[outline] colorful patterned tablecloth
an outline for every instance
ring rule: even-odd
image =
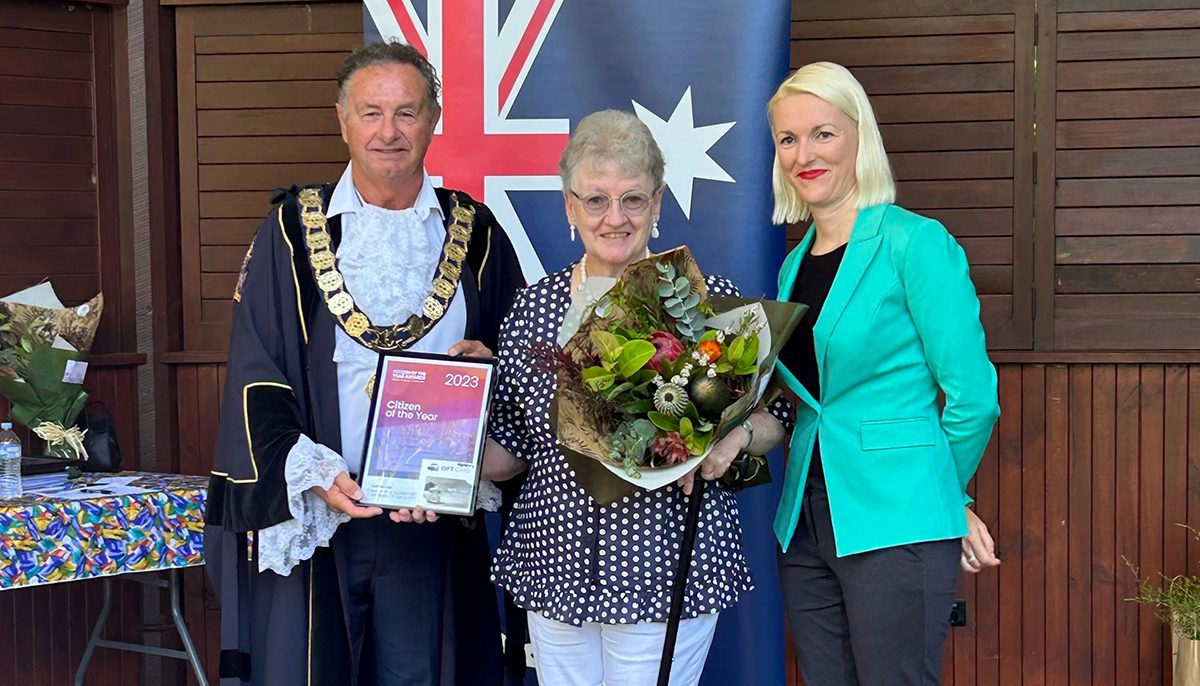
[[[153,490],[149,493],[67,501],[36,495],[0,502],[0,590],[128,573],[204,565],[202,532],[208,481],[206,477],[136,472],[125,472],[118,475],[139,477],[129,485]],[[84,475],[78,483],[87,483],[107,475]]]

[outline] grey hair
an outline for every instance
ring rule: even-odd
[[[595,112],[583,118],[577,125],[559,161],[559,173],[564,189],[568,190],[579,166],[586,161],[590,165],[607,162],[615,164],[623,172],[631,176],[645,174],[649,176],[656,190],[663,187],[665,162],[661,150],[647,126],[632,113],[613,109],[608,109]]]
[[[371,43],[356,51],[347,58],[337,72],[338,99],[344,106],[346,102],[348,84],[355,73],[367,67],[391,64],[406,64],[415,68],[425,82],[428,101],[435,107],[438,106],[441,83],[436,71],[424,55],[410,45],[397,41]]]

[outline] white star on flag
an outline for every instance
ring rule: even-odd
[[[690,219],[690,213],[694,179],[705,179],[735,183],[733,178],[708,155],[708,150],[737,122],[729,122],[699,127],[694,126],[691,91],[690,86],[685,92],[668,120],[664,120],[636,101],[632,102],[637,115],[648,127],[662,150],[666,163],[665,182],[686,217]]]

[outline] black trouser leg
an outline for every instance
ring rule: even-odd
[[[827,497],[823,490],[806,492],[804,510],[789,552],[780,555],[780,576],[802,675],[810,686],[905,686],[925,686],[938,684],[942,645],[948,628],[961,548],[958,539],[911,544],[837,558]]]
[[[360,683],[375,686],[436,686],[440,680],[444,601],[451,537],[459,523],[453,516],[427,524],[397,524],[382,516],[367,520],[352,520],[345,525],[350,536],[347,568],[350,603],[348,610],[352,640],[361,649]]]

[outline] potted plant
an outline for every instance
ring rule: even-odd
[[[1200,686],[1200,577],[1184,575],[1170,577],[1160,573],[1158,579],[1141,576],[1138,570],[1129,560],[1124,560],[1138,580],[1138,595],[1127,600],[1152,606],[1158,619],[1171,627],[1172,640],[1173,680],[1174,686]],[[1184,524],[1177,525],[1188,529],[1200,542],[1200,531]]]

